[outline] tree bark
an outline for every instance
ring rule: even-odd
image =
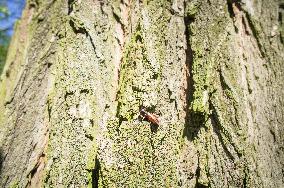
[[[28,0],[21,20],[17,23],[0,84],[0,146],[1,168],[0,183],[1,187],[262,187],[284,187],[284,64],[284,2],[280,0],[264,1],[211,0],[135,1],[125,0],[119,1],[87,0]],[[157,115],[160,121],[157,126],[141,115],[140,111],[143,106],[147,112]]]

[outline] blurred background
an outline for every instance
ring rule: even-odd
[[[10,40],[13,33],[13,27],[15,22],[21,17],[22,11],[25,5],[25,0],[0,0],[0,75],[2,72],[5,61]]]

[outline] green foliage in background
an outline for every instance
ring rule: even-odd
[[[0,30],[0,74],[2,73],[5,62],[8,49],[9,42],[10,38],[6,33],[6,30]],[[9,12],[6,6],[0,5],[0,19],[4,19],[5,17],[9,16]]]

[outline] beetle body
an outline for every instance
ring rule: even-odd
[[[152,123],[156,125],[159,125],[160,122],[157,116],[154,114],[147,112],[143,107],[140,112],[142,116]]]

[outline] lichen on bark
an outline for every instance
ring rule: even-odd
[[[283,1],[239,1],[229,0],[203,1],[199,0],[181,1],[128,1],[93,1],[89,0],[35,1],[29,0],[26,5],[21,21],[17,24],[0,84],[0,154],[1,158],[0,185],[6,187],[179,187],[281,187],[284,183],[282,170],[284,166],[283,139],[283,72]],[[142,118],[140,113],[141,107],[158,116],[160,121],[158,126]]]

